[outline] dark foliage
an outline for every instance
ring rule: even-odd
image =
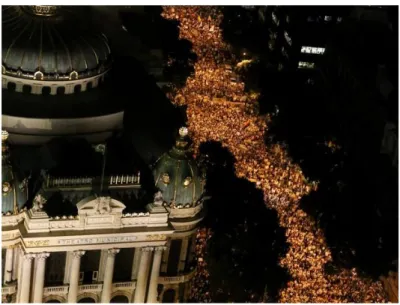
[[[201,146],[202,162],[207,169],[207,182],[206,186],[207,192],[212,198],[208,203],[208,211],[205,224],[211,228],[214,233],[210,241],[209,255],[211,290],[220,302],[232,301],[239,302],[249,301],[249,296],[254,295],[254,300],[261,298],[266,290],[270,298],[269,301],[276,301],[278,290],[288,281],[288,276],[285,270],[278,266],[278,259],[284,255],[287,248],[283,229],[279,227],[276,212],[266,208],[263,199],[262,192],[255,188],[254,184],[242,179],[237,178],[234,173],[234,160],[231,154],[217,142],[207,142]],[[223,293],[217,291],[221,287]]]

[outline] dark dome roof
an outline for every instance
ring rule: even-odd
[[[204,181],[195,161],[188,156],[187,150],[188,142],[186,138],[187,131],[181,128],[179,137],[176,142],[176,145],[169,152],[164,154],[155,164],[153,172],[156,186],[162,193],[164,201],[169,205],[173,204],[185,206],[189,204],[191,206],[198,203],[202,197],[204,190]]]
[[[9,154],[8,150],[8,146],[6,142],[8,135],[7,131],[2,131],[2,203],[1,201],[2,209],[2,213],[7,213],[16,214],[23,208],[27,201],[28,197],[28,187],[26,179],[19,179],[20,175],[16,172],[11,163]]]
[[[2,6],[2,31],[3,35],[2,44],[2,57],[3,73],[7,74],[7,71],[21,71],[17,76],[24,75],[32,75],[38,71],[42,71],[45,80],[48,76],[68,75],[75,70],[81,78],[94,75],[100,73],[99,69],[105,69],[110,63],[110,49],[106,37],[101,33],[92,30],[90,25],[86,24],[82,16],[87,8],[83,8],[67,6],[60,7],[46,6],[23,7],[19,6]]]

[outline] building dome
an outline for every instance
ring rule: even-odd
[[[21,6],[2,6],[2,31],[3,35],[2,42],[2,74],[18,78],[40,80],[38,81],[55,80],[66,81],[90,77],[100,74],[108,69],[111,61],[110,50],[107,39],[102,33],[91,30],[90,26],[86,25],[81,17],[83,13],[82,9],[69,6],[31,6],[27,7]]]
[[[179,131],[179,135],[175,145],[169,152],[162,155],[156,163],[153,172],[156,187],[162,192],[163,200],[168,206],[175,207],[192,207],[199,203],[202,197],[204,189],[204,178],[201,174],[196,162],[188,155],[188,146],[187,129],[182,127]]]
[[[3,130],[2,133],[2,213],[7,215],[12,214],[17,214],[19,211],[25,204],[28,198],[28,186],[27,179],[20,179],[19,174],[16,172],[11,164],[8,146],[7,144],[8,132]]]

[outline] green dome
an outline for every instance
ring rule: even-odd
[[[6,142],[8,135],[7,131],[2,131],[2,214],[16,214],[22,209],[26,202],[28,198],[28,190],[27,179],[19,179],[19,176],[12,166],[9,153],[8,146]]]
[[[181,128],[179,132],[179,136],[174,147],[171,150],[160,157],[154,166],[153,173],[156,187],[162,192],[164,203],[169,206],[184,207],[191,207],[196,205],[202,197],[204,189],[204,180],[196,163],[188,154],[188,149],[187,128]]]

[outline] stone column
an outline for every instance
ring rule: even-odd
[[[132,267],[132,271],[131,278],[133,281],[136,280],[137,280],[138,273],[140,260],[141,254],[141,250],[140,248],[136,248],[134,254]]]
[[[73,255],[71,254],[74,252],[66,252],[66,260],[65,267],[64,278],[63,283],[65,284],[69,284],[70,280],[69,282],[71,268],[71,264]]]
[[[83,92],[87,90],[87,83],[85,82],[86,83],[82,83],[81,86],[81,91]]]
[[[35,282],[34,289],[33,299],[33,303],[43,303],[43,294],[45,275],[45,269],[46,259],[51,255],[48,253],[40,253],[36,255],[36,268],[34,282]]]
[[[23,83],[16,82],[18,83],[16,83],[16,87],[15,91],[18,92],[22,92],[23,90]]]
[[[18,265],[17,286],[18,290],[17,291],[17,295],[16,302],[18,303],[21,301],[19,301],[22,289],[20,289],[22,286],[22,274],[23,258],[24,254],[22,249],[21,246],[19,246],[18,251]]]
[[[103,288],[101,296],[101,303],[109,303],[111,298],[113,274],[114,270],[115,256],[121,251],[118,249],[109,249],[107,253],[106,267],[105,272],[103,284]]]
[[[65,94],[72,94],[74,92],[74,88],[73,85],[66,85],[65,88]]]
[[[104,276],[105,272],[106,264],[108,253],[108,249],[103,249],[101,250],[99,266],[98,271],[98,280],[99,282],[103,282],[104,280]]]
[[[156,247],[155,250],[153,261],[152,269],[151,270],[150,281],[147,299],[146,303],[157,303],[157,292],[158,280],[160,269],[162,254],[162,253],[165,249],[165,247]]]
[[[144,303],[145,299],[146,288],[148,279],[148,275],[150,260],[151,252],[153,251],[153,247],[146,247],[141,249],[141,255],[137,282],[136,287],[134,298],[134,303]]]
[[[70,272],[70,276],[69,283],[70,281],[68,296],[68,303],[77,303],[77,298],[79,281],[80,267],[81,258],[85,253],[85,251],[76,251],[72,252],[72,259]]]
[[[6,284],[12,281],[13,265],[14,248],[10,247],[6,249],[5,265],[4,276],[4,283]]]
[[[169,239],[166,246],[166,250],[164,252],[162,262],[161,271],[162,273],[166,273],[167,272],[168,262],[169,254],[171,243],[171,239]]]
[[[19,261],[20,254],[20,250],[19,247],[15,247],[13,252],[13,266],[12,277],[12,281],[14,281],[18,279]]]
[[[51,86],[50,89],[51,87],[50,94],[51,95],[56,95],[57,93],[57,86]]]
[[[42,94],[42,87],[38,85],[32,85],[32,89],[31,93],[33,94],[40,95]]]
[[[35,254],[31,254],[27,253],[29,254],[23,254],[22,257],[22,273],[21,275],[22,277],[20,282],[21,284],[18,288],[20,291],[19,303],[28,303],[29,301],[30,290],[31,278],[32,265],[32,261],[35,256]]]
[[[189,241],[189,237],[184,237],[182,241],[181,249],[180,254],[180,261],[178,267],[178,274],[181,272],[183,272],[185,268],[185,264],[186,262],[188,245]]]

